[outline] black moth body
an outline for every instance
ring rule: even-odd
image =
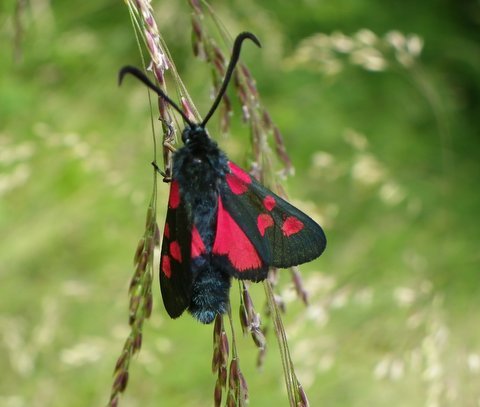
[[[162,296],[166,310],[173,319],[179,316],[187,309],[201,323],[211,323],[217,315],[225,313],[229,306],[229,290],[232,277],[256,281],[264,280],[267,276],[269,267],[285,268],[308,262],[321,255],[326,246],[326,239],[321,227],[305,214],[262,185],[246,172],[229,160],[208,135],[205,126],[220,102],[238,60],[242,41],[248,38],[260,46],[255,36],[249,33],[242,33],[236,39],[227,73],[218,95],[204,121],[198,124],[191,122],[177,105],[172,101],[139,70],[133,67],[124,67],[120,73],[120,81],[127,72],[135,76],[156,92],[177,110],[187,124],[182,133],[183,147],[174,153],[169,200],[161,250],[160,281]]]
[[[192,128],[188,127],[184,129],[182,136],[185,146],[176,151],[173,158],[172,181],[178,181],[181,203],[177,209],[177,217],[184,217],[187,221],[184,239],[184,246],[185,255],[191,257],[191,253],[186,253],[191,245],[192,225],[195,225],[205,247],[205,253],[192,259],[189,270],[184,270],[188,275],[188,281],[182,281],[182,294],[180,298],[170,295],[176,284],[173,275],[169,282],[164,273],[160,269],[162,296],[167,309],[173,310],[170,314],[173,318],[187,306],[190,313],[201,322],[206,323],[212,322],[217,314],[226,313],[229,301],[230,275],[221,267],[217,267],[213,265],[211,254],[214,242],[216,221],[217,206],[220,184],[228,172],[227,157],[219,149],[214,141],[210,139],[203,128],[198,126]],[[166,252],[167,244],[162,243],[162,253]]]

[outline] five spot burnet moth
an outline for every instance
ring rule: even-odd
[[[179,317],[186,309],[202,323],[211,323],[217,314],[224,314],[228,309],[231,278],[252,280],[256,282],[266,279],[269,267],[286,268],[313,260],[322,254],[326,246],[326,239],[322,228],[308,216],[262,185],[248,173],[229,160],[225,154],[207,134],[206,125],[221,101],[240,55],[241,43],[248,38],[260,47],[259,41],[253,34],[246,32],[240,34],[235,41],[230,62],[221,88],[209,112],[201,123],[193,123],[182,110],[137,68],[126,66],[119,73],[119,83],[127,72],[136,77],[153,90],[181,115],[186,124],[182,134],[183,147],[174,152],[168,207],[161,251],[160,270],[160,282],[163,301],[168,314],[173,318]]]

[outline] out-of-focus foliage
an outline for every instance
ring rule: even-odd
[[[480,158],[480,8],[478,3],[453,1],[417,2],[345,1],[247,2],[212,2],[217,14],[232,34],[249,29],[262,40],[263,50],[246,49],[242,57],[252,70],[264,102],[283,134],[297,172],[288,182],[291,199],[323,223],[330,243],[321,259],[301,268],[312,302],[306,311],[295,298],[287,276],[283,278],[288,311],[285,322],[298,375],[313,405],[344,406],[383,405],[469,406],[479,402],[480,332],[477,324],[480,223],[478,219]],[[70,406],[103,405],[108,401],[112,371],[127,331],[127,292],[136,244],[143,231],[144,216],[152,188],[150,112],[144,88],[128,84],[118,89],[115,77],[120,66],[140,62],[124,2],[61,2],[9,0],[0,3],[0,302],[0,406]],[[122,401],[125,406],[212,405],[214,377],[210,372],[212,328],[199,325],[189,315],[173,322],[164,313],[158,288],[154,292],[154,309],[144,334],[142,351],[133,364],[128,391]],[[186,3],[158,1],[153,4],[159,28],[201,113],[210,105],[209,70],[191,56],[189,7]],[[272,337],[263,373],[255,372],[255,350],[248,338],[238,342],[242,352],[242,369],[249,382],[251,405],[286,405],[278,354]],[[248,156],[247,130],[237,109],[230,137],[218,137],[220,145],[240,163]],[[252,289],[258,309],[262,305],[263,287]],[[159,202],[165,202],[167,186],[159,184]],[[232,302],[238,303],[237,291],[232,289]],[[160,225],[165,208],[159,206]],[[212,120],[211,133],[218,131]]]

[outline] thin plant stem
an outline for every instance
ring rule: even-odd
[[[127,3],[130,10],[129,14],[137,45],[139,50],[143,68],[146,69],[146,64],[143,52],[140,51],[142,49],[139,36],[140,28],[137,20],[133,18],[133,11],[131,7],[130,3]],[[153,114],[151,114],[150,119],[152,135],[153,151],[153,162],[157,163],[157,140],[153,118]],[[148,99],[151,113],[153,111],[153,106],[150,92],[147,88]],[[154,191],[156,192],[157,171],[154,170]]]
[[[277,339],[279,345],[282,362],[284,377],[290,404],[291,407],[298,407],[299,405],[307,407],[308,405],[308,401],[304,392],[296,376],[288,345],[287,339],[281,316],[281,313],[275,300],[274,293],[269,280],[268,279],[263,282],[268,304],[271,314]]]

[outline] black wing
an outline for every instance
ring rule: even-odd
[[[320,256],[326,248],[326,237],[321,227],[307,215],[262,185],[247,173],[233,163],[229,162],[231,173],[226,175],[226,182],[221,185],[220,194],[223,205],[227,211],[247,236],[266,265],[282,268],[290,267],[310,261]]]
[[[181,199],[178,183],[173,181],[170,188],[170,193],[165,226],[161,251],[160,270],[160,283],[162,296],[165,308],[170,317],[175,318],[179,317],[190,304],[192,281],[193,277],[190,269],[191,257],[191,242],[192,238],[191,227],[189,224],[184,205]]]

